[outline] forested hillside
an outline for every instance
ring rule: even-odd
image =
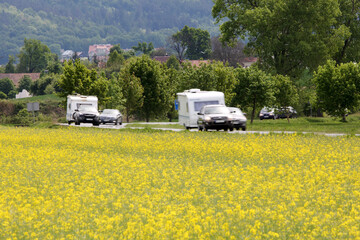
[[[166,38],[186,25],[207,30],[211,33],[216,33],[218,29],[214,24],[211,14],[211,9],[213,4],[211,0],[83,0],[2,0],[0,4],[0,64],[6,63],[9,54],[16,55],[23,44],[24,38],[38,39],[50,47],[52,52],[59,53],[61,49],[72,49],[76,51],[87,51],[90,44],[101,43],[121,44],[124,49],[136,45],[139,41],[152,42],[155,47],[164,46]]]

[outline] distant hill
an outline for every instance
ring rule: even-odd
[[[139,41],[152,42],[155,47],[163,46],[167,37],[186,26],[206,29],[213,35],[218,32],[218,27],[214,25],[214,21],[211,16],[212,0],[83,0],[2,0],[0,4],[0,65],[8,62],[8,54],[19,54],[19,49],[23,44],[24,38],[38,39],[50,47],[51,51],[59,54],[61,49],[87,52],[89,45],[103,43],[120,44],[122,48],[129,48],[136,45]]]

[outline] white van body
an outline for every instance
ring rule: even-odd
[[[186,129],[198,127],[197,122],[198,117],[197,113],[200,111],[201,107],[205,105],[209,105],[218,104],[225,105],[224,93],[216,91],[202,91],[198,89],[185,90],[185,91],[181,93],[177,93],[178,105],[179,124],[180,124],[186,127]]]
[[[80,105],[90,105],[98,109],[98,99],[96,96],[92,96],[74,95],[68,95],[67,98],[67,110],[66,119],[70,125],[71,122],[75,122],[74,118],[73,117],[75,110],[79,108]]]

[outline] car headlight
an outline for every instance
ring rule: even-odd
[[[260,112],[259,116],[263,116],[262,112],[261,114]]]
[[[210,121],[211,119],[211,117],[207,116],[205,116],[205,121]]]
[[[233,117],[228,117],[229,122],[230,121],[235,120]]]

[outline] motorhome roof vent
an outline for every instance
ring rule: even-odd
[[[198,89],[190,89],[189,92],[194,93],[200,92],[202,90]]]

